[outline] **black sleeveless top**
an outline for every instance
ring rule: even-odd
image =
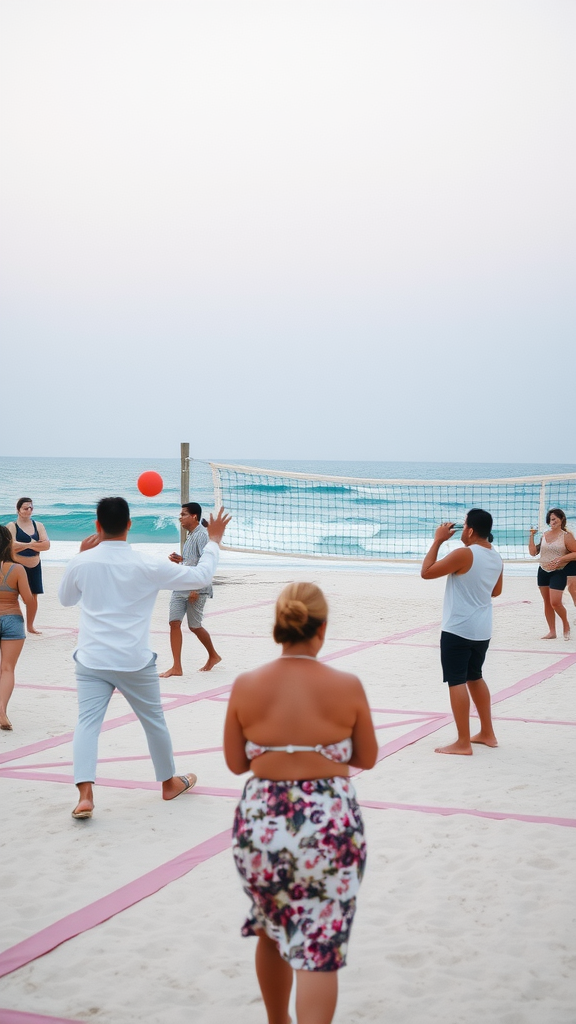
[[[39,541],[39,535],[35,520],[31,520],[34,527],[34,534],[26,534],[19,526],[16,520],[14,524],[16,528],[16,535],[15,540],[20,543],[23,543],[32,540]],[[23,549],[17,553],[19,556],[28,557],[38,556],[38,553],[32,549]]]

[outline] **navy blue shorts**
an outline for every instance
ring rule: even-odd
[[[444,680],[450,687],[476,681],[481,678],[483,665],[490,640],[470,640],[442,630],[440,642],[441,660]]]
[[[568,577],[576,576],[576,560],[573,560],[565,565],[565,570]]]
[[[43,587],[41,563],[39,561],[38,565],[31,567],[24,566],[27,575],[30,588],[32,594],[44,594]]]
[[[562,591],[566,588],[567,582],[567,567],[562,568],[548,572],[539,565],[537,580],[539,587],[548,587],[553,590]],[[572,565],[576,563],[568,563]]]

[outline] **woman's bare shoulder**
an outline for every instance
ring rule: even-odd
[[[256,668],[244,672],[237,676],[234,682],[234,688],[244,689],[264,681],[274,672],[275,666],[275,662],[270,662]]]
[[[354,674],[326,665],[325,668],[333,685],[340,686],[343,688],[354,689],[363,689],[360,679]]]

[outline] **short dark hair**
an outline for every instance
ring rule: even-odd
[[[552,508],[547,512],[546,517],[546,524],[550,526],[550,519],[552,515],[554,515],[561,520],[561,528],[563,531],[566,530],[567,519],[565,514],[563,510],[559,508]]]
[[[190,515],[195,515],[200,523],[202,514],[202,508],[199,503],[195,502],[188,502],[182,504],[182,508],[187,510]]]
[[[493,539],[491,532],[493,523],[493,519],[490,513],[482,509],[474,508],[468,511],[466,518],[466,526],[474,531],[478,536],[491,542]]]
[[[130,512],[128,504],[124,498],[120,497],[107,497],[102,499],[98,502],[97,509],[97,520],[104,532],[110,536],[118,536],[124,533],[127,529],[130,518]]]
[[[28,503],[34,504],[32,498],[27,497],[23,497],[17,500],[16,507],[17,511],[19,511],[23,504]]]

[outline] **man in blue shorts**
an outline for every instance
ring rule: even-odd
[[[174,591],[171,596],[169,612],[170,640],[173,664],[169,670],[160,674],[161,678],[184,675],[181,661],[182,643],[181,624],[185,614],[190,631],[194,633],[207,651],[208,659],[199,671],[204,672],[209,671],[222,660],[214,648],[210,634],[202,625],[204,607],[207,599],[213,596],[212,585],[193,591]],[[180,516],[180,524],[188,533],[183,549],[183,555],[174,552],[168,556],[173,563],[189,566],[196,566],[208,541],[208,533],[202,522],[202,507],[196,502],[190,502],[182,505]]]
[[[490,692],[482,676],[482,670],[492,631],[492,598],[502,594],[503,566],[501,557],[491,546],[492,515],[481,509],[473,509],[468,512],[461,536],[464,547],[456,549],[438,562],[440,546],[455,535],[454,523],[442,523],[436,531],[434,541],[422,564],[421,575],[425,580],[447,576],[441,635],[441,658],[444,681],[449,684],[450,701],[458,735],[456,742],[436,749],[438,753],[472,755],[472,743],[480,743],[492,747],[498,746],[492,725]],[[470,697],[477,709],[481,730],[474,736],[470,736]]]

